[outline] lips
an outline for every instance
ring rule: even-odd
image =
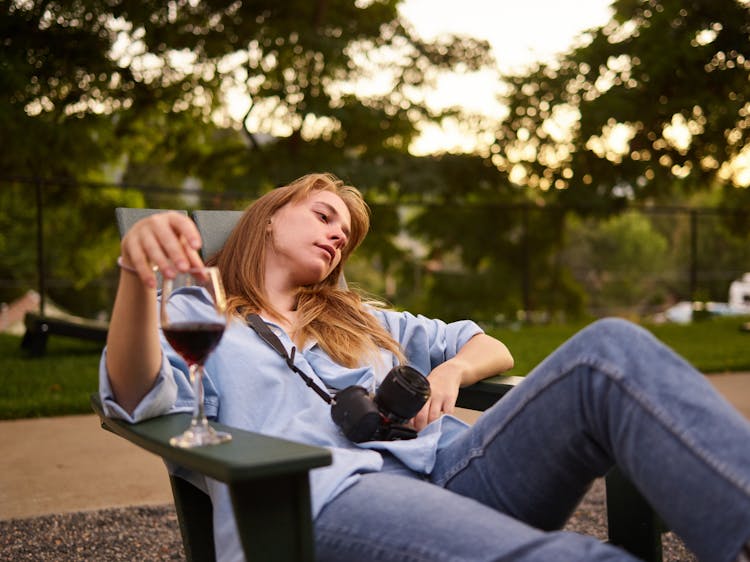
[[[326,245],[316,244],[316,248],[317,247],[325,251],[329,256],[329,262],[334,260],[335,254],[335,250],[332,246]]]

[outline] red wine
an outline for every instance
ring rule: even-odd
[[[202,364],[206,357],[218,344],[223,334],[224,325],[220,323],[202,322],[179,322],[162,329],[167,340],[174,349],[178,353],[190,364]]]

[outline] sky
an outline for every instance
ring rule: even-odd
[[[505,73],[520,72],[531,63],[538,61],[548,61],[569,50],[583,30],[605,25],[611,18],[610,0],[405,0],[399,8],[403,17],[411,23],[422,38],[430,40],[442,34],[464,35],[486,40],[490,43],[498,70]],[[497,76],[497,71],[487,70],[470,74],[445,74],[440,77],[434,90],[421,93],[429,105],[436,109],[452,106],[461,106],[470,111],[498,118],[504,117],[505,109],[498,100],[503,86]],[[490,145],[495,137],[493,132],[466,131],[457,120],[445,120],[441,128],[436,125],[422,125],[421,133],[409,148],[411,154],[422,155],[442,151],[474,151]],[[229,92],[229,111],[234,119],[242,119],[249,107],[249,100],[243,88]],[[383,94],[393,86],[387,76],[354,85],[358,93]],[[280,135],[290,133],[282,126],[269,132]],[[263,128],[251,121],[249,125],[252,131]]]
[[[606,24],[611,17],[610,0],[459,0],[405,0],[399,10],[415,27],[422,37],[429,40],[442,33],[459,33],[485,39],[491,43],[500,67],[505,71],[521,67],[531,61],[549,58],[556,53],[563,52],[573,44],[574,37],[583,30]]]
[[[500,71],[508,73],[521,70],[535,61],[548,61],[571,48],[582,31],[606,24],[611,18],[611,0],[459,0],[406,0],[401,7],[402,15],[413,24],[419,35],[426,39],[432,39],[441,34],[451,33],[471,36],[489,41]],[[496,98],[502,90],[502,85],[492,73],[486,72],[465,76],[444,76],[426,99],[434,108],[459,104],[467,108],[495,116],[502,116],[504,109]],[[460,131],[460,123],[447,122],[441,131],[435,126],[427,127],[409,150],[416,154],[423,154],[442,149],[457,150],[471,150],[480,139]]]

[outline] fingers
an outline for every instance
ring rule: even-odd
[[[457,393],[449,392],[444,393],[440,392],[433,392],[432,396],[425,404],[418,414],[414,417],[413,422],[415,428],[419,431],[440,417],[445,414],[453,414],[455,411],[455,405],[457,398]]]
[[[441,409],[442,414],[454,414],[455,410],[455,404],[457,400],[458,396],[457,395],[451,395],[450,397],[446,397],[442,404]]]
[[[417,431],[421,431],[429,423],[428,421],[430,408],[430,404],[431,400],[428,400],[427,402],[420,411],[413,419],[412,422],[414,427]]]
[[[166,212],[153,215],[136,223],[124,237],[121,244],[123,257],[136,271],[143,283],[150,287],[156,287],[154,272],[155,266],[166,278],[172,278],[178,273],[193,268],[203,268],[203,263],[197,251],[201,245],[201,238],[196,226],[187,216],[174,212]]]
[[[432,421],[437,418],[444,414],[451,413],[454,411],[453,404],[450,400],[449,401],[447,396],[442,396],[440,401],[433,400],[431,404],[429,417],[429,421]]]
[[[413,419],[414,428],[419,431],[440,417],[445,414],[453,414],[455,410],[455,400],[430,398],[425,404],[418,414]]]

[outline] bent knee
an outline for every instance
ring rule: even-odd
[[[649,331],[630,321],[622,318],[614,317],[606,317],[593,322],[583,329],[581,333],[586,333],[591,336],[595,336],[612,341],[625,343],[631,338],[640,338],[653,339],[653,335]]]
[[[663,344],[649,331],[630,321],[620,318],[611,317],[597,320],[579,332],[578,348],[581,350],[582,356],[587,357],[599,366],[607,365],[611,369],[624,375],[637,373],[644,370],[644,361],[654,360],[654,353],[661,354],[659,350],[664,348]]]

